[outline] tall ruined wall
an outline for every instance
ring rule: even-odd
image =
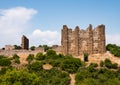
[[[90,54],[103,53],[105,52],[105,27],[104,25],[100,25],[94,29],[92,29],[92,25],[90,24],[88,28],[86,30],[82,30],[82,28],[80,31],[80,29],[77,25],[74,31],[71,31],[73,30],[69,28],[65,25],[63,26],[62,33],[62,38],[61,42],[62,46],[62,53],[66,55],[67,54],[71,54],[77,56],[78,56],[86,52]]]
[[[22,39],[22,44],[21,45],[22,49],[24,49],[28,50],[29,48],[29,39],[25,36],[23,34],[21,41]]]

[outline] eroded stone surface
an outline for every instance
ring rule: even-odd
[[[81,55],[86,52],[90,54],[92,54],[105,53],[106,49],[105,48],[105,25],[100,25],[94,29],[92,29],[92,25],[90,24],[88,28],[85,30],[81,30],[83,29],[79,30],[81,29],[77,26],[73,32],[72,29],[68,28],[65,24],[63,27],[62,32],[61,36],[62,34],[61,45],[62,43],[61,49],[62,53],[66,55],[67,54],[71,54],[75,56],[77,56]]]

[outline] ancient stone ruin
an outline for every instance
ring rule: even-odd
[[[28,50],[29,48],[29,39],[25,36],[23,34],[22,39],[22,44],[21,45],[22,49],[24,49]]]
[[[62,45],[61,48],[62,53],[66,55],[66,54],[70,54],[73,55],[78,56],[85,53],[92,54],[96,54],[100,53],[101,54],[105,52],[106,51],[105,46],[106,39],[105,38],[105,25],[100,25],[98,26],[94,29],[92,29],[92,25],[90,24],[88,28],[86,30],[80,29],[77,25],[74,31],[71,31],[73,30],[69,28],[65,25],[63,25],[62,33],[61,44]]]

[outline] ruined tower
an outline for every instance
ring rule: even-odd
[[[22,39],[22,44],[21,45],[22,49],[24,49],[28,50],[29,48],[29,39],[25,36],[23,34]]]
[[[71,54],[77,56],[78,56],[86,52],[90,54],[104,53],[105,51],[105,27],[104,25],[100,25],[94,29],[92,29],[92,25],[90,24],[86,30],[81,29],[80,31],[80,28],[77,26],[76,26],[74,31],[71,31],[73,30],[69,28],[65,25],[63,25],[63,28],[61,33],[62,37],[61,41],[62,47],[61,45],[62,49],[62,53],[66,55],[67,54]]]

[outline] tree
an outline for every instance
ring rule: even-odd
[[[80,59],[72,58],[71,59],[67,59],[63,60],[63,61],[60,66],[62,69],[62,70],[66,71],[70,73],[74,73],[77,72],[78,68],[83,65],[82,64],[82,63]]]
[[[31,46],[30,48],[33,52],[35,50],[35,46]]]
[[[87,62],[88,60],[88,53],[84,53],[84,61]]]
[[[110,51],[112,54],[118,57],[120,57],[120,46],[118,46],[115,44],[109,44],[106,46],[106,50]]]
[[[54,59],[58,58],[56,52],[53,50],[47,50],[47,53],[46,54],[48,59]]]
[[[9,70],[5,73],[7,74],[4,74],[4,75],[0,77],[0,84],[3,85],[39,85],[40,83],[40,79],[37,75],[33,73],[29,73],[25,70],[24,69],[17,71],[19,70],[13,69],[15,70]]]
[[[19,56],[16,54],[15,55],[14,53],[13,58],[15,61],[15,63],[20,64]]]
[[[103,67],[104,66],[104,62],[102,61],[100,61],[100,66]]]
[[[11,63],[10,59],[4,56],[1,56],[0,59],[0,66],[10,66],[11,64]]]
[[[45,57],[42,53],[38,52],[40,53],[37,53],[36,58],[36,60],[44,60],[45,58]]]
[[[110,60],[111,59],[106,58],[108,59],[105,59],[105,66],[108,68],[112,68],[112,64]]]
[[[33,54],[29,54],[26,60],[27,60],[29,64],[30,64],[33,59],[34,59],[34,55]]]
[[[30,64],[27,66],[30,72],[32,71],[37,72],[41,71],[42,69],[43,63],[38,61],[35,62],[31,63],[33,64]]]
[[[46,46],[48,45],[43,45],[44,49],[45,52],[51,48],[52,47]]]
[[[21,46],[14,45],[15,49],[19,50],[22,49]]]

